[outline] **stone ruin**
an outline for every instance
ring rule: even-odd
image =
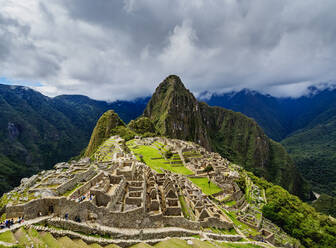
[[[191,170],[195,177],[207,177],[222,190],[210,197],[205,194],[185,176],[176,174],[165,170],[161,173],[156,172],[145,164],[137,160],[134,154],[123,151],[121,144],[123,140],[118,137],[111,137],[112,148],[102,146],[97,156],[98,160],[93,162],[86,158],[76,162],[55,164],[54,170],[44,171],[39,174],[28,179],[23,179],[20,187],[14,190],[18,192],[28,192],[25,198],[7,205],[6,212],[8,218],[23,216],[27,219],[33,219],[41,216],[52,215],[61,219],[67,218],[71,220],[97,224],[105,226],[123,228],[150,228],[172,226],[197,230],[201,228],[211,228],[230,229],[234,227],[233,223],[212,200],[216,200],[223,208],[236,210],[240,221],[258,230],[269,240],[273,240],[273,233],[267,229],[262,229],[262,218],[255,218],[261,215],[247,202],[243,193],[235,182],[239,175],[237,171],[229,168],[230,162],[218,154],[209,152],[195,143],[163,138],[139,138],[135,140],[135,145],[150,145],[154,142],[159,141],[179,155],[185,167]],[[236,201],[235,205],[230,207],[225,206],[225,201]],[[113,150],[113,156],[108,155],[107,151]],[[182,202],[186,205],[187,210],[183,209]],[[209,166],[213,170],[205,171]],[[189,211],[189,217],[187,217],[185,211]],[[255,194],[260,195],[255,188]]]

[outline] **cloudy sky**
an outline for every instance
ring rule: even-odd
[[[248,88],[270,93],[277,96],[297,96],[304,93],[308,85],[336,82],[336,0],[330,0],[191,0],[51,0],[47,1],[31,0],[0,0],[0,82],[4,83],[29,85],[49,96],[61,94],[84,94],[96,99],[112,100],[119,99],[130,99],[151,94],[159,83],[170,74],[178,74],[187,87],[197,94],[204,91],[221,92]]]

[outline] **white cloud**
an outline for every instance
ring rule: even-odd
[[[205,1],[173,0],[162,1],[150,0],[118,0],[114,1],[68,0],[52,1],[30,0],[21,1],[0,0],[0,55],[1,77],[34,82],[41,82],[43,86],[37,88],[47,95],[64,94],[84,94],[93,98],[106,100],[127,99],[150,94],[160,82],[169,74],[178,74],[189,88],[197,94],[203,91],[218,92],[248,88],[283,96],[304,94],[308,85],[335,81],[336,73],[334,69],[336,54],[336,2],[332,0],[317,1],[309,0],[286,1],[268,0],[249,1],[209,0]]]

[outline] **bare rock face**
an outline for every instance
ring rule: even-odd
[[[202,102],[198,102],[191,92],[185,87],[178,76],[170,75],[158,86],[147,106],[144,112],[144,116],[149,118],[154,124],[158,132],[163,136],[191,141],[201,145],[208,150],[217,152],[226,157],[233,162],[240,164],[257,175],[261,176],[274,183],[281,185],[291,192],[305,199],[309,198],[309,188],[298,172],[295,166],[282,145],[268,138],[258,124],[252,119],[242,114],[219,107],[211,107]]]

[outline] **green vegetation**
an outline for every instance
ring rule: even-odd
[[[55,248],[61,248],[60,244],[58,243],[57,239],[56,239],[49,233],[41,233],[40,236],[41,238],[48,247]]]
[[[99,119],[93,131],[89,144],[85,153],[85,156],[91,156],[104,141],[109,138],[113,135],[119,134],[119,132],[123,132],[123,135],[128,135],[127,129],[125,128],[125,124],[113,110],[108,110],[110,111],[105,112]]]
[[[130,121],[129,125],[128,123],[128,128],[137,133],[145,137],[155,136],[156,132],[154,125],[149,118],[145,117],[140,117],[135,120]]]
[[[188,206],[186,203],[185,199],[183,195],[179,195],[179,199],[181,206],[184,217],[190,220],[195,220],[195,217],[193,212]]]
[[[3,241],[9,243],[15,243],[16,240],[12,232],[10,231],[5,231],[7,232],[0,233],[0,241]]]
[[[183,166],[171,166],[173,165],[168,163],[174,161],[170,159],[164,159],[158,150],[153,147],[149,146],[140,146],[134,147],[132,142],[127,143],[130,149],[134,152],[140,162],[141,160],[140,155],[142,156],[142,160],[149,166],[156,171],[160,173],[162,173],[162,169],[163,169],[174,172],[175,173],[186,175],[191,175],[194,173],[191,171]],[[158,158],[160,159],[155,159]]]
[[[282,143],[290,154],[300,170],[305,177],[312,184],[314,192],[322,192],[336,197],[336,120],[336,116],[330,117],[322,121],[316,120],[316,123],[309,126],[304,129],[298,131],[282,141]]]
[[[47,97],[36,91],[21,87],[16,87],[5,85],[0,85],[0,196],[5,192],[9,191],[13,187],[18,185],[22,177],[28,177],[44,169],[50,169],[56,162],[65,161],[77,154],[86,146],[93,128],[96,123],[99,116],[107,110],[116,105],[110,105],[105,102],[95,101],[83,96],[63,96],[52,98]]]
[[[22,227],[15,232],[15,237],[17,241],[18,241],[20,245],[30,246],[33,242],[32,241],[29,237],[29,235],[23,227]]]
[[[244,171],[252,181],[255,184],[266,191],[267,202],[262,209],[263,216],[267,218],[280,227],[288,234],[294,238],[298,239],[305,247],[336,247],[336,220],[327,216],[317,212],[314,208],[303,202],[296,196],[291,194],[280,186],[274,185],[266,181],[265,179],[257,177],[250,172]],[[233,221],[235,223],[233,212],[227,213]]]
[[[336,247],[336,222],[325,215],[318,213],[314,208],[303,202],[297,197],[292,195],[279,186],[274,186],[266,189],[266,193],[268,202],[262,209],[263,215],[274,223],[281,227],[289,234],[293,237],[299,239],[305,247]]]
[[[224,202],[225,205],[230,207],[235,205],[236,203],[237,202],[233,200],[231,201]]]
[[[190,180],[202,190],[202,192],[208,195],[211,195],[220,192],[221,190],[218,186],[210,181],[209,180],[208,178],[204,177],[200,178],[189,178]]]
[[[222,208],[221,209],[232,221],[241,231],[250,235],[255,236],[260,235],[260,231],[259,233],[256,229],[250,227],[244,223],[240,222],[237,218],[236,214],[233,212],[227,211]]]
[[[328,215],[332,215],[332,216],[336,217],[336,198],[325,194],[321,194],[319,198],[314,202],[313,202],[312,206],[318,211]]]
[[[129,248],[150,248],[153,247],[145,243],[138,243],[138,244],[130,246]]]
[[[175,238],[173,238],[168,240],[160,242],[159,243],[154,245],[154,247],[159,248],[165,248],[169,247],[174,248],[176,247],[187,248],[191,247],[187,244],[187,241]]]

